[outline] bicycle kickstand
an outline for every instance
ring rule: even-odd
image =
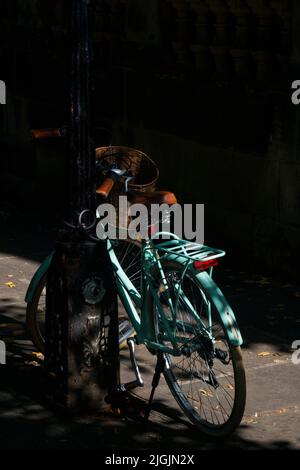
[[[128,405],[128,400],[127,393],[134,389],[138,387],[143,387],[144,383],[141,375],[139,369],[137,361],[135,355],[135,338],[128,338],[127,342],[130,354],[130,358],[133,369],[136,377],[133,381],[126,383],[117,385],[116,389],[113,392],[111,397],[110,402],[114,404],[115,408],[121,408]]]
[[[164,371],[165,365],[165,359],[163,354],[162,351],[158,351],[157,356],[157,361],[155,371],[152,382],[152,389],[145,414],[144,416],[145,422],[148,422],[152,408],[155,391],[159,384],[162,372]]]
[[[144,383],[141,375],[135,355],[135,342],[134,338],[129,338],[127,341],[128,346],[130,353],[130,358],[131,362],[135,375],[136,379],[134,381],[124,384],[119,385],[117,389],[118,392],[121,393],[128,392],[138,387],[143,387]]]

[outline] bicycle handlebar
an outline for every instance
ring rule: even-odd
[[[96,190],[96,193],[103,197],[103,198],[107,199],[110,193],[114,186],[115,182],[115,181],[113,178],[107,177],[102,183]]]
[[[62,129],[58,128],[48,128],[46,129],[35,129],[31,130],[31,133],[34,139],[39,140],[50,139],[59,138],[63,136]]]

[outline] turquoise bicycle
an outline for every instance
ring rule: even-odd
[[[183,412],[198,429],[210,437],[224,438],[235,430],[242,420],[246,398],[246,381],[241,352],[242,338],[233,312],[223,294],[212,278],[214,268],[226,252],[183,240],[172,234],[158,232],[141,241],[115,241],[107,240],[107,248],[115,274],[119,298],[127,315],[126,323],[128,334],[123,332],[122,341],[127,337],[130,354],[136,380],[122,386],[122,390],[129,390],[137,386],[143,386],[143,381],[135,356],[134,344],[145,345],[150,353],[157,356],[157,363],[150,400],[152,402],[154,392],[162,372],[173,395]],[[45,281],[53,254],[50,255],[37,271],[30,285],[26,296],[28,325],[35,344],[39,346],[37,339],[40,330],[39,309],[39,301],[45,286]],[[132,195],[131,202],[149,204],[176,203],[176,198],[172,193],[157,192],[141,195]],[[111,178],[107,178],[102,187],[111,189],[113,185]],[[39,340],[43,348],[41,332]]]

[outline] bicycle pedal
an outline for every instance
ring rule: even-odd
[[[136,383],[136,387],[142,387],[145,385],[144,384],[138,365],[135,355],[135,339],[130,337],[127,341],[128,346],[130,353],[130,357],[132,366],[136,377],[136,381],[133,381]]]
[[[130,391],[134,389],[139,387],[143,387],[144,383],[142,386],[137,380],[134,380],[134,381],[123,384],[120,384],[117,388],[117,393],[125,393]]]

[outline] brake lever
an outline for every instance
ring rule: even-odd
[[[125,188],[126,194],[128,191],[128,183],[135,178],[132,174],[132,172],[125,169],[121,169],[117,168],[116,164],[110,166],[107,162],[104,164],[100,162],[97,162],[97,167],[100,171],[104,172],[108,175],[110,175],[117,180],[123,177],[126,177],[125,182]]]
[[[116,177],[120,178],[124,176],[127,172],[128,171],[117,168],[110,168],[109,173],[113,173],[117,176]]]
[[[126,178],[125,183],[125,191],[127,194],[128,190],[128,185],[130,181],[134,179],[134,177],[132,176],[130,176]]]

